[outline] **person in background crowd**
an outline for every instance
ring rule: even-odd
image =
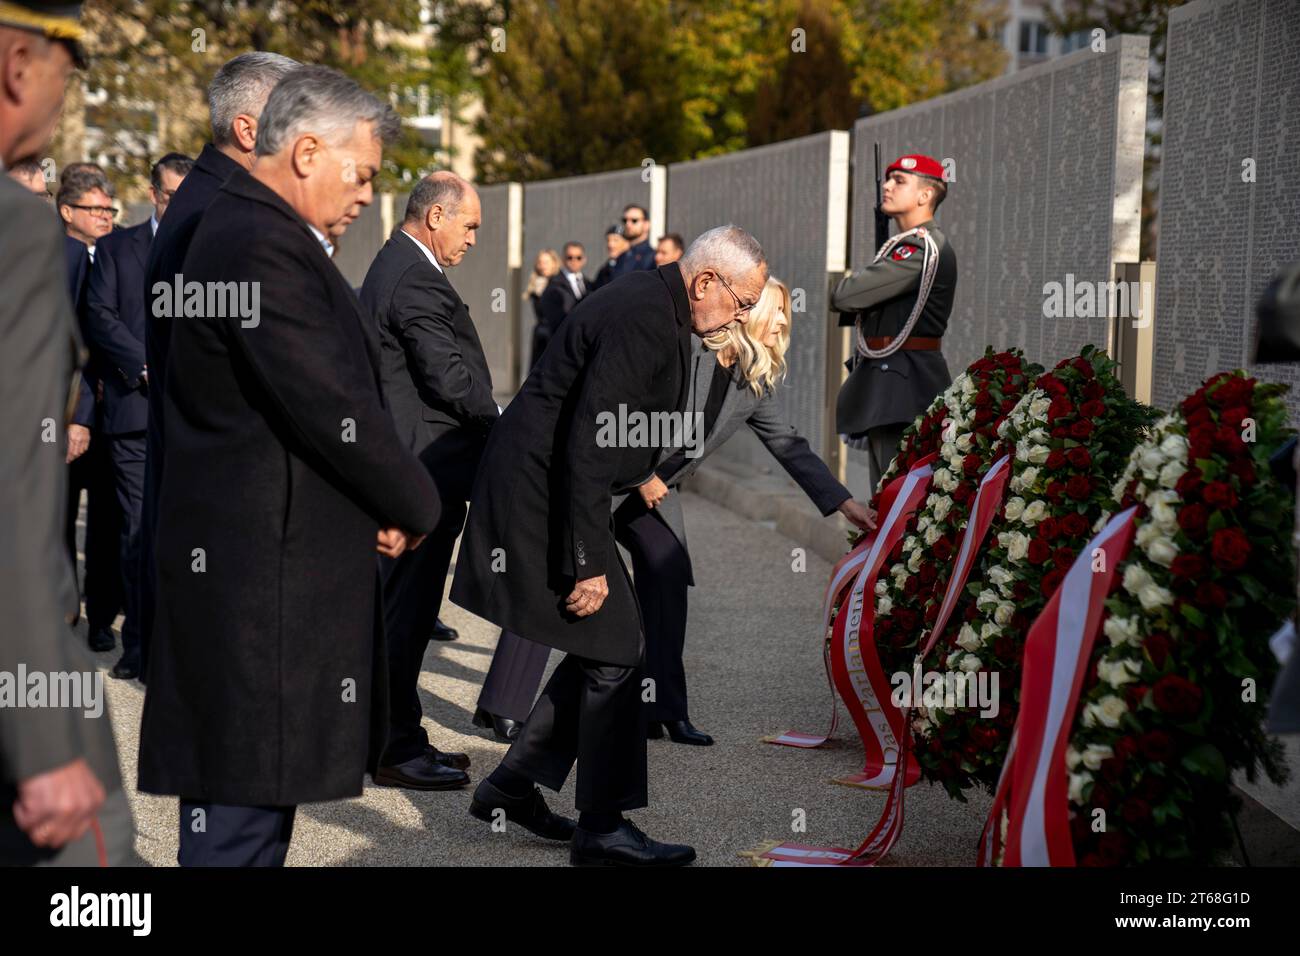
[[[581,243],[569,242],[564,247],[563,267],[550,277],[536,305],[538,320],[535,330],[532,362],[534,366],[553,335],[575,304],[588,293],[588,281],[581,271],[586,261],[585,252]]]
[[[684,251],[684,243],[682,238],[678,233],[670,232],[661,237],[656,247],[654,261],[656,266],[662,266],[680,259]]]
[[[41,422],[54,423],[61,439],[75,395],[80,339],[68,295],[58,225],[46,205],[9,177],[0,175],[0,261],[4,269],[4,295],[0,297],[0,431],[7,444],[0,461],[0,599],[6,621],[0,629],[0,672],[43,674],[50,683],[65,677],[94,681],[93,661],[78,649],[68,619],[75,588],[63,545],[67,479],[65,440],[45,441]],[[117,866],[131,861],[134,836],[129,805],[121,782],[109,713],[81,709],[94,690],[85,686],[76,706],[6,707],[0,712],[0,865]],[[78,4],[13,0],[0,5],[0,170],[41,155],[53,134],[74,68],[85,66]]]
[[[629,247],[628,241],[624,236],[619,225],[615,225],[608,228],[605,235],[606,253],[607,259],[598,271],[591,284],[593,291],[609,283],[614,277],[614,269],[619,258]]]
[[[192,159],[177,153],[169,153],[152,165],[149,192],[153,212],[147,221],[101,238],[87,288],[85,329],[88,345],[102,375],[104,397],[101,434],[107,440],[121,524],[119,561],[125,610],[122,631],[123,655],[109,673],[116,679],[134,679],[142,674],[142,636],[140,622],[140,534],[145,476],[149,375],[145,347],[147,315],[145,273],[151,242],[175,192],[192,167]]]
[[[40,163],[33,159],[20,162],[7,170],[8,175],[30,192],[52,203],[53,195],[50,190]]]
[[[383,391],[401,440],[420,459],[437,488],[442,514],[423,546],[393,560],[382,558],[385,627],[388,644],[390,714],[387,745],[374,776],[375,784],[419,790],[455,789],[468,784],[468,755],[443,752],[431,744],[423,726],[418,682],[430,634],[437,618],[453,550],[462,528],[478,462],[489,431],[498,417],[487,360],[469,310],[445,272],[461,263],[476,241],[482,213],[478,192],[458,175],[444,171],[423,178],[410,193],[403,223],[382,247],[367,272],[360,298],[367,314],[377,326]]]
[[[119,210],[114,204],[115,190],[101,168],[93,164],[84,163],[70,165],[64,169],[56,199],[56,207],[63,220],[67,234],[85,244],[93,265],[98,241],[113,231],[115,218]]]
[[[202,215],[220,188],[235,170],[252,168],[258,119],[274,85],[300,63],[278,54],[260,51],[240,54],[220,66],[207,89],[212,139],[203,149],[173,197],[164,220],[160,222],[149,250],[144,279],[151,303],[157,282],[169,286],[182,271],[185,255]],[[145,355],[149,376],[145,479],[140,523],[139,628],[141,639],[141,672],[147,679],[147,658],[156,605],[154,548],[158,496],[165,455],[163,414],[171,319],[147,309],[145,332]]]
[[[543,249],[538,254],[535,260],[532,274],[525,289],[524,297],[531,305],[535,321],[531,346],[530,369],[535,366],[545,348],[548,338],[548,333],[543,322],[540,310],[540,300],[552,277],[558,274],[560,267],[559,255],[552,249]]]
[[[635,271],[651,270],[655,268],[655,248],[650,242],[650,222],[647,210],[638,204],[629,204],[624,208],[622,216],[622,231],[630,245],[618,258],[612,274],[616,277]]]

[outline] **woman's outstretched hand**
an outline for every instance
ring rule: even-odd
[[[869,508],[864,506],[854,499],[848,498],[836,509],[856,526],[865,531],[871,531],[876,529],[876,513]]]

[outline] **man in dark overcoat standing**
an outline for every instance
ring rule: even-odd
[[[507,819],[547,838],[570,841],[570,861],[578,865],[683,865],[695,859],[692,847],[654,842],[621,814],[647,805],[645,718],[640,702],[640,666],[644,645],[640,616],[630,580],[616,549],[611,518],[611,497],[632,488],[652,474],[659,451],[674,439],[653,430],[684,416],[690,333],[705,334],[745,318],[759,298],[768,274],[760,244],[737,226],[721,226],[702,234],[680,262],[627,276],[582,300],[561,326],[542,359],[492,431],[481,460],[451,594],[457,604],[532,641],[566,652],[502,763],[475,791],[470,813],[483,820]],[[576,805],[581,814],[577,825],[548,811],[536,783],[558,792],[577,760]]]
[[[439,508],[429,475],[398,437],[381,396],[376,341],[351,287],[331,261],[332,243],[371,201],[383,147],[399,130],[393,112],[336,70],[305,66],[288,74],[273,90],[259,121],[255,169],[235,171],[204,214],[183,265],[186,287],[203,291],[202,309],[186,292],[183,318],[173,322],[165,402],[167,464],[162,477],[156,550],[159,599],[144,707],[139,770],[141,791],[179,795],[181,865],[280,865],[287,854],[296,804],[356,797],[382,746],[386,728],[385,671],[375,550],[394,558],[435,526]]]

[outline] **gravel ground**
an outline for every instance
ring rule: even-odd
[[[652,837],[695,845],[701,865],[748,865],[737,854],[769,839],[855,847],[872,829],[885,795],[829,783],[832,777],[860,769],[861,747],[850,724],[827,748],[811,751],[762,744],[760,736],[789,729],[824,730],[829,706],[820,657],[818,616],[829,565],[810,553],[805,573],[791,571],[793,541],[704,499],[689,495],[684,500],[698,586],[693,591],[686,656],[693,722],[716,738],[712,748],[687,747],[664,740],[649,742],[650,807],[630,815]],[[513,826],[499,834],[467,815],[472,787],[457,792],[425,793],[368,786],[360,799],[299,807],[288,865],[566,865],[567,848],[542,841]],[[431,643],[421,681],[428,730],[439,749],[469,753],[474,783],[495,767],[506,748],[470,723],[474,705],[499,629],[447,602],[442,617],[462,634],[454,644]],[[909,791],[906,829],[886,866],[971,865],[988,801],[982,795],[967,806],[950,801],[942,791],[921,783]],[[177,847],[176,800],[135,792],[136,756],[143,686],[106,679],[112,719],[138,829],[137,850],[146,865],[174,866]],[[572,812],[572,777],[561,795],[547,794],[549,805],[562,812]],[[113,666],[117,652],[96,655],[101,670]],[[791,832],[799,809],[806,820],[806,833]]]

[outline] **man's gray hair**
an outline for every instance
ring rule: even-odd
[[[304,134],[313,133],[335,144],[349,138],[359,122],[374,124],[374,133],[386,144],[392,142],[400,132],[400,120],[391,107],[364,90],[353,80],[337,70],[319,66],[302,66],[286,75],[272,91],[259,120],[256,153],[259,157],[278,153]]]
[[[258,51],[241,54],[228,61],[219,68],[208,88],[208,99],[213,142],[217,147],[234,143],[233,123],[239,114],[260,117],[272,89],[287,73],[301,65],[296,61],[280,54]]]
[[[448,215],[455,215],[470,186],[462,177],[447,171],[439,171],[423,178],[418,182],[410,194],[404,216],[404,223],[422,222],[432,205],[442,205]]]
[[[761,246],[756,239],[739,226],[728,224],[709,229],[696,238],[686,251],[681,261],[681,268],[684,273],[695,275],[705,270],[715,270],[720,273],[729,281],[755,267],[760,267],[766,279],[767,263]]]

